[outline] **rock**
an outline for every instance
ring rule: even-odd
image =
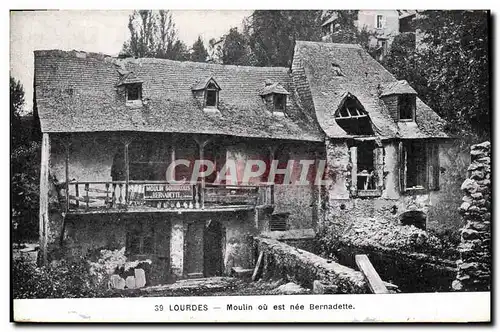
[[[467,202],[463,202],[459,208],[459,210],[464,212],[468,210],[471,205],[471,204]]]
[[[141,288],[145,286],[146,285],[146,281],[145,272],[143,269],[134,269],[135,279],[135,287],[137,288]]]
[[[478,268],[478,264],[476,263],[464,263],[459,265],[459,269],[462,270],[466,271],[469,270],[474,270]]]
[[[475,193],[479,187],[476,181],[471,180],[471,179],[468,178],[462,183],[461,190],[466,191],[471,193]]]
[[[471,194],[471,197],[475,199],[481,199],[483,198],[483,194],[479,192],[478,192]]]
[[[125,281],[125,284],[128,289],[134,289],[136,288],[135,281],[135,277],[133,276],[128,276]]]
[[[125,280],[118,275],[117,274],[113,274],[110,278],[111,287],[115,289],[124,289],[126,284]]]
[[[452,289],[456,291],[461,291],[463,288],[463,284],[459,281],[458,280],[454,280],[452,283]]]
[[[472,145],[471,150],[477,150],[486,151],[490,151],[491,147],[491,143],[488,141],[486,141],[479,144]]]
[[[279,286],[273,291],[277,294],[302,294],[307,292],[307,290],[296,284],[292,282]]]
[[[477,239],[479,236],[480,235],[479,232],[476,231],[471,229],[463,229],[461,233],[464,240],[466,240]]]

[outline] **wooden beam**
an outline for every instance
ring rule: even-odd
[[[49,191],[50,187],[49,180],[50,154],[50,138],[48,133],[43,133],[42,137],[41,158],[40,181],[40,195],[39,218],[39,233],[40,249],[42,257],[40,261],[40,264],[47,265],[48,261],[47,254],[48,228],[48,222],[49,218],[48,211]]]
[[[258,272],[263,259],[264,253],[265,252],[261,251],[258,257],[257,263],[256,263],[253,274],[252,275],[252,281],[255,281],[257,277]]]
[[[204,159],[204,150],[205,146],[209,143],[211,139],[209,138],[204,138],[200,136],[195,136],[194,138],[199,147],[199,159],[202,160]],[[201,208],[204,209],[205,205],[205,178],[203,177],[202,176],[201,183],[200,197],[201,203]]]
[[[389,292],[386,287],[384,283],[380,277],[371,263],[367,255],[361,254],[363,255],[356,255],[355,258],[356,264],[361,272],[362,272],[365,278],[372,293],[377,294],[388,294]]]
[[[129,145],[132,141],[126,141],[124,145],[124,150],[125,170],[125,179],[126,183],[125,188],[125,201],[127,205],[129,201],[129,193],[128,193],[130,177],[129,149]]]

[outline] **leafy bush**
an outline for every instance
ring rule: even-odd
[[[107,291],[107,280],[98,278],[90,272],[90,267],[87,261],[82,259],[77,261],[71,262],[61,261],[58,265],[54,265],[43,267],[39,267],[22,259],[14,260],[12,280],[13,292],[13,297],[17,299],[50,298],[83,298],[102,297],[106,295]]]

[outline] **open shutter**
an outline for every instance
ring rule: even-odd
[[[351,166],[351,192],[352,196],[356,196],[357,194],[357,171],[358,173],[357,166],[357,147],[354,146],[350,148]]]
[[[383,176],[384,172],[384,148],[382,147],[376,147],[374,150],[374,157],[375,179],[375,183],[376,189],[382,191],[384,188],[384,180]]]
[[[405,191],[406,189],[406,170],[407,152],[404,146],[403,142],[399,142],[399,175],[400,191],[401,193]]]
[[[427,146],[427,161],[428,183],[428,190],[439,190],[439,144],[428,143]]]

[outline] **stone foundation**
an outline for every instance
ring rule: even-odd
[[[452,289],[459,291],[489,291],[491,286],[491,146],[490,141],[471,146],[471,164],[468,169],[469,177],[463,183],[461,188],[465,193],[460,210],[466,225],[461,229],[461,242],[458,249],[460,253],[460,260],[457,261],[458,271],[456,278],[453,282]]]

